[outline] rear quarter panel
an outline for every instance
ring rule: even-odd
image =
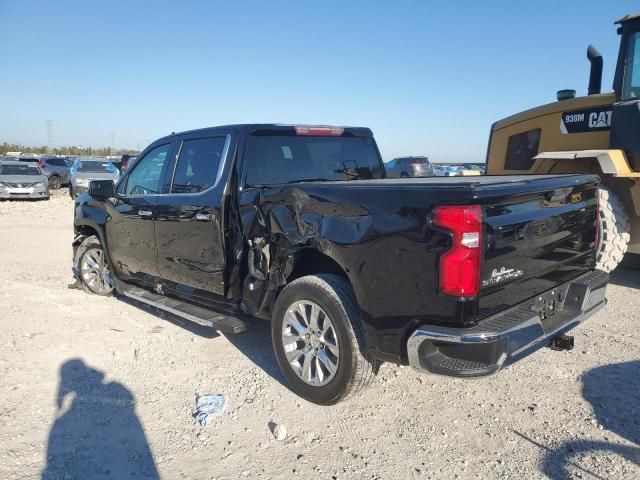
[[[437,289],[437,255],[445,246],[449,235],[430,228],[428,215],[435,202],[446,198],[462,200],[459,192],[453,194],[450,188],[429,192],[422,188],[373,188],[349,181],[349,185],[337,185],[309,184],[243,192],[240,197],[240,210],[246,238],[254,238],[264,235],[269,236],[273,251],[284,253],[281,257],[273,256],[274,262],[284,262],[286,256],[304,248],[313,248],[328,256],[341,266],[351,283],[360,306],[369,348],[374,351],[392,353],[390,359],[399,360],[402,353],[401,340],[408,330],[417,325],[428,316],[431,321],[451,322],[455,318],[461,318],[463,310],[474,307],[470,304],[461,305],[453,299],[439,296]]]

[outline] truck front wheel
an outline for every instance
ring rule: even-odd
[[[276,300],[271,325],[273,347],[280,368],[294,392],[309,401],[321,405],[335,404],[361,391],[372,382],[379,367],[379,362],[366,355],[359,308],[349,283],[339,276],[322,274],[306,276],[295,280],[285,287]]]
[[[112,274],[102,246],[97,236],[89,236],[80,245],[77,252],[78,264],[78,269],[83,289],[85,292],[103,296],[108,296],[112,294],[114,289]]]
[[[622,201],[617,195],[607,188],[601,188],[599,191],[599,243],[597,253],[597,268],[604,271],[609,272],[613,271],[619,264],[622,260],[626,252],[630,238],[630,228],[629,219]]]

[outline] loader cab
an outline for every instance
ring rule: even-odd
[[[614,89],[617,101],[627,101],[640,100],[640,15],[635,15],[626,17],[617,22],[620,26],[618,32],[621,36],[620,48],[614,83]]]
[[[616,100],[612,111],[610,147],[625,151],[631,168],[636,172],[640,172],[640,14],[626,17],[617,22],[620,26],[618,32],[621,36],[620,48],[614,80],[614,89]]]
[[[629,168],[623,172],[618,170],[614,176],[625,177],[640,170],[640,14],[627,16],[617,21],[620,44],[612,92],[601,92],[603,61],[602,56],[594,47],[589,46],[587,56],[591,64],[587,95],[576,96],[574,90],[560,90],[557,97],[558,101],[521,112],[496,122],[492,127],[487,154],[487,174],[556,173],[613,173],[602,171],[595,161],[567,162],[556,162],[549,158],[536,161],[536,156],[543,152],[569,152],[591,150],[617,149],[625,152]]]

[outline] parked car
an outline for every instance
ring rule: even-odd
[[[48,200],[49,196],[48,179],[36,164],[26,163],[18,161],[3,161],[0,165],[0,199],[41,199]]]
[[[604,306],[608,274],[594,270],[598,214],[598,176],[590,175],[503,176],[388,179],[371,132],[368,128],[261,125],[225,126],[175,134],[154,141],[118,181],[94,181],[75,202],[74,274],[87,293],[121,295],[228,333],[242,332],[246,327],[239,314],[270,319],[273,349],[282,373],[297,394],[317,404],[333,404],[361,390],[373,379],[382,360],[412,366],[421,371],[461,377],[486,376],[546,345],[568,350],[572,339],[564,334]]]
[[[87,191],[90,180],[108,180],[117,181],[119,177],[119,171],[113,164],[105,159],[95,158],[77,158],[70,170],[69,183],[69,193],[72,199]]]
[[[41,170],[48,179],[49,187],[51,189],[58,189],[69,184],[70,168],[67,164],[65,157],[41,157],[38,163]]]
[[[444,176],[446,177],[451,176],[462,176],[462,167],[456,166],[434,166],[434,176]]]
[[[396,158],[385,164],[386,173],[389,178],[406,177],[424,177],[433,176],[433,169],[432,165],[429,161],[428,157],[399,157],[401,158]]]

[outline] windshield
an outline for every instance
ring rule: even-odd
[[[33,176],[42,175],[38,167],[27,164],[22,165],[4,165],[0,166],[0,175],[24,175]]]
[[[371,137],[296,136],[292,135],[275,135],[271,136],[250,136],[247,142],[246,165],[246,185],[268,185],[290,183],[301,181],[339,181],[382,178],[383,173],[375,143]]]
[[[640,32],[635,32],[629,39],[626,63],[626,72],[624,76],[624,82],[622,95],[624,100],[640,98]]]
[[[76,160],[72,168],[73,172],[109,173],[117,173],[117,169],[111,162],[107,161],[99,161],[95,160],[91,161],[84,160]]]

